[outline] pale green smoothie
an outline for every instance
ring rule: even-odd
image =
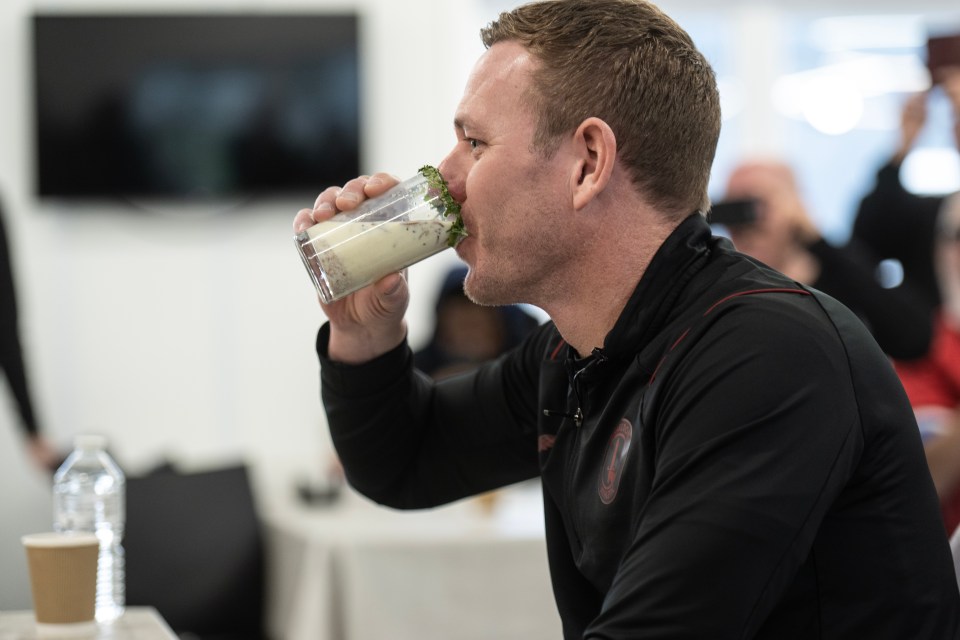
[[[304,242],[309,243],[316,255],[312,261],[320,266],[321,274],[314,273],[321,281],[321,287],[329,290],[329,298],[335,299],[361,288],[392,272],[397,271],[449,247],[448,236],[453,223],[452,219],[416,220],[376,222],[354,222],[331,221],[316,224],[305,231],[307,238]]]

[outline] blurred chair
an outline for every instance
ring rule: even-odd
[[[127,477],[127,516],[124,543],[126,554],[126,600],[128,606],[153,606],[181,638],[258,640],[264,637],[264,555],[262,534],[246,467],[239,465],[205,472],[180,473],[167,466],[141,477]]]

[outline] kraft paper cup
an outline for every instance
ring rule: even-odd
[[[25,535],[21,539],[26,551],[35,615],[41,635],[80,635],[96,629],[95,616],[95,597],[99,548],[98,538],[93,533],[63,533],[50,532]]]

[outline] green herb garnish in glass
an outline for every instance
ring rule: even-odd
[[[461,205],[450,195],[447,184],[438,170],[434,166],[424,165],[419,171],[427,180],[430,188],[428,194],[433,195],[438,195],[440,202],[433,205],[439,210],[442,206],[444,217],[454,216],[454,221],[448,233],[448,246],[453,247],[463,238],[467,235],[461,215]]]

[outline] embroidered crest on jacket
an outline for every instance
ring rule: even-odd
[[[633,430],[631,423],[623,417],[612,434],[607,445],[601,470],[599,484],[599,494],[601,501],[605,504],[611,504],[616,497],[631,441]]]

